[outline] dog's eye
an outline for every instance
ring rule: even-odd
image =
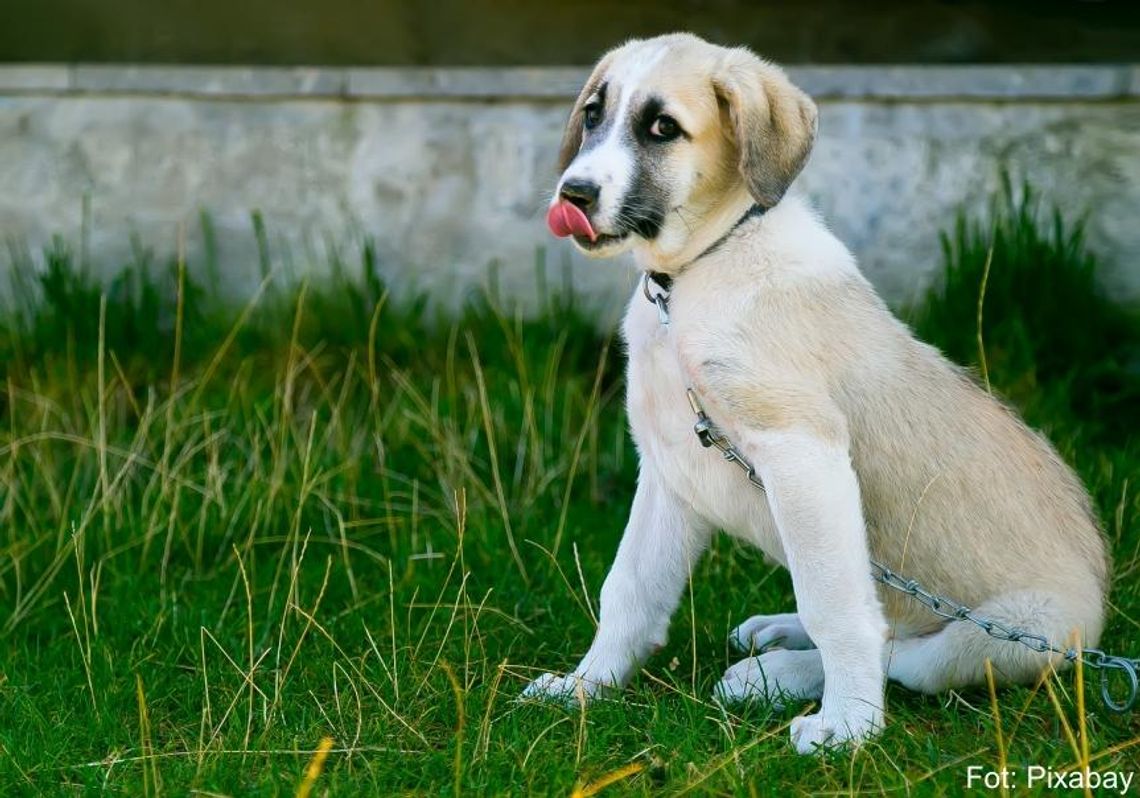
[[[681,133],[681,129],[676,120],[669,116],[665,115],[659,115],[653,121],[649,129],[649,134],[655,139],[661,141],[669,141],[678,137]]]
[[[588,130],[595,128],[601,123],[603,116],[602,106],[596,101],[585,106],[583,110],[583,119],[584,127]]]

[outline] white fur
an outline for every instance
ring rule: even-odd
[[[665,53],[664,47],[648,50],[623,63],[622,68],[611,80],[606,99],[606,113],[612,120],[603,140],[582,154],[562,176],[551,199],[551,204],[558,202],[562,186],[568,180],[583,180],[595,183],[600,187],[598,206],[592,215],[592,223],[597,231],[605,233],[616,227],[623,200],[629,190],[634,173],[634,155],[631,149],[628,131],[631,104],[634,94],[633,89],[658,62]],[[608,247],[611,255],[623,248],[628,248],[630,242],[626,241]]]
[[[629,353],[627,403],[632,433],[642,462],[628,527],[602,591],[600,622],[594,644],[567,678],[547,674],[532,682],[523,695],[589,698],[624,684],[661,644],[693,563],[717,528],[751,543],[791,572],[798,613],[754,617],[732,631],[732,644],[755,655],[729,667],[714,694],[721,700],[819,699],[819,711],[792,723],[791,738],[798,751],[867,738],[884,724],[883,681],[886,676],[925,693],[982,682],[987,659],[1001,682],[1030,682],[1045,668],[1063,666],[1059,659],[991,638],[966,623],[946,623],[909,598],[877,586],[871,579],[871,556],[996,619],[1066,645],[1075,630],[1085,645],[1095,645],[1101,631],[1107,567],[1103,541],[1083,488],[1050,446],[894,319],[859,272],[850,253],[803,202],[788,195],[762,217],[731,227],[743,206],[739,182],[724,185],[724,196],[681,247],[692,256],[728,233],[713,253],[686,262],[648,242],[636,243],[638,265],[674,275],[667,326],[637,287],[622,326]],[[685,395],[692,386],[710,417],[758,469],[767,491],[756,491],[735,466],[700,446],[692,431],[694,418]],[[698,50],[693,63],[715,62],[693,37],[673,37],[670,63],[682,74],[687,50]],[[710,162],[678,168],[679,173],[712,171]]]
[[[789,650],[802,650],[815,648],[797,613],[781,613],[783,614],[753,616],[732,630],[729,635],[729,642],[741,653],[751,653],[762,651],[771,646],[777,646]]]
[[[671,328],[661,325],[654,309],[637,291],[631,301],[624,328],[630,355],[628,403],[633,435],[642,456],[641,473],[628,527],[602,591],[600,629],[590,650],[571,674],[560,678],[547,674],[530,685],[523,695],[597,696],[603,689],[624,684],[649,653],[664,644],[668,624],[694,559],[706,546],[710,528],[720,528],[761,548],[769,557],[791,568],[799,610],[797,621],[833,668],[819,716],[803,720],[796,744],[803,751],[830,740],[862,739],[882,724],[883,642],[886,627],[872,586],[857,483],[845,449],[804,432],[747,430],[737,440],[765,479],[767,496],[748,485],[736,467],[702,448],[692,432],[693,417],[684,396],[686,385]],[[775,234],[773,243],[816,242],[809,255],[832,256],[837,273],[850,274],[850,257],[818,237],[818,222],[800,203],[788,199],[763,224]],[[731,668],[717,692],[737,699],[764,694],[740,685]],[[691,319],[718,313],[714,303]],[[824,273],[813,267],[807,278]]]
[[[560,678],[547,674],[530,685],[523,695],[562,694],[573,700],[580,689],[588,697],[595,697],[607,688],[623,686],[643,660],[666,643],[668,624],[695,562],[708,542],[711,527],[670,489],[652,463],[642,463],[629,520],[611,570],[602,588],[599,627],[593,644],[573,672]]]

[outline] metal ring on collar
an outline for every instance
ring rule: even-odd
[[[649,286],[650,282],[650,277],[647,271],[643,276],[643,292],[647,300],[657,308],[659,322],[663,325],[669,325],[668,300],[668,292],[663,290],[661,293],[656,294],[652,293]]]
[[[653,293],[650,288],[651,282],[654,282],[649,272],[644,272],[642,281],[643,287],[643,292],[648,301],[652,304],[658,305],[661,302],[667,301],[669,292],[667,288],[663,286],[658,286],[661,288],[661,292],[657,294]]]

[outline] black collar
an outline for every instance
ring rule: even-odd
[[[694,263],[715,251],[742,225],[750,219],[763,215],[767,209],[759,204],[754,203],[733,225],[728,231],[681,268],[678,273]],[[673,277],[668,274],[660,272],[646,271],[647,278],[655,284],[666,294],[672,289]]]

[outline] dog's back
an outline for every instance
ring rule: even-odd
[[[1090,614],[1099,618],[1107,579],[1106,548],[1084,487],[1048,442],[933,348],[920,342],[883,310],[881,338],[894,340],[894,356],[883,360],[881,348],[874,348],[866,358],[852,360],[836,397],[849,419],[853,462],[860,481],[872,554],[932,589],[975,607],[996,595],[1018,589],[1058,591],[1089,605]],[[904,595],[884,590],[888,618],[928,627],[934,625],[929,611]],[[1082,629],[1086,637],[1099,636],[1099,624]],[[870,295],[857,301],[879,303]]]

